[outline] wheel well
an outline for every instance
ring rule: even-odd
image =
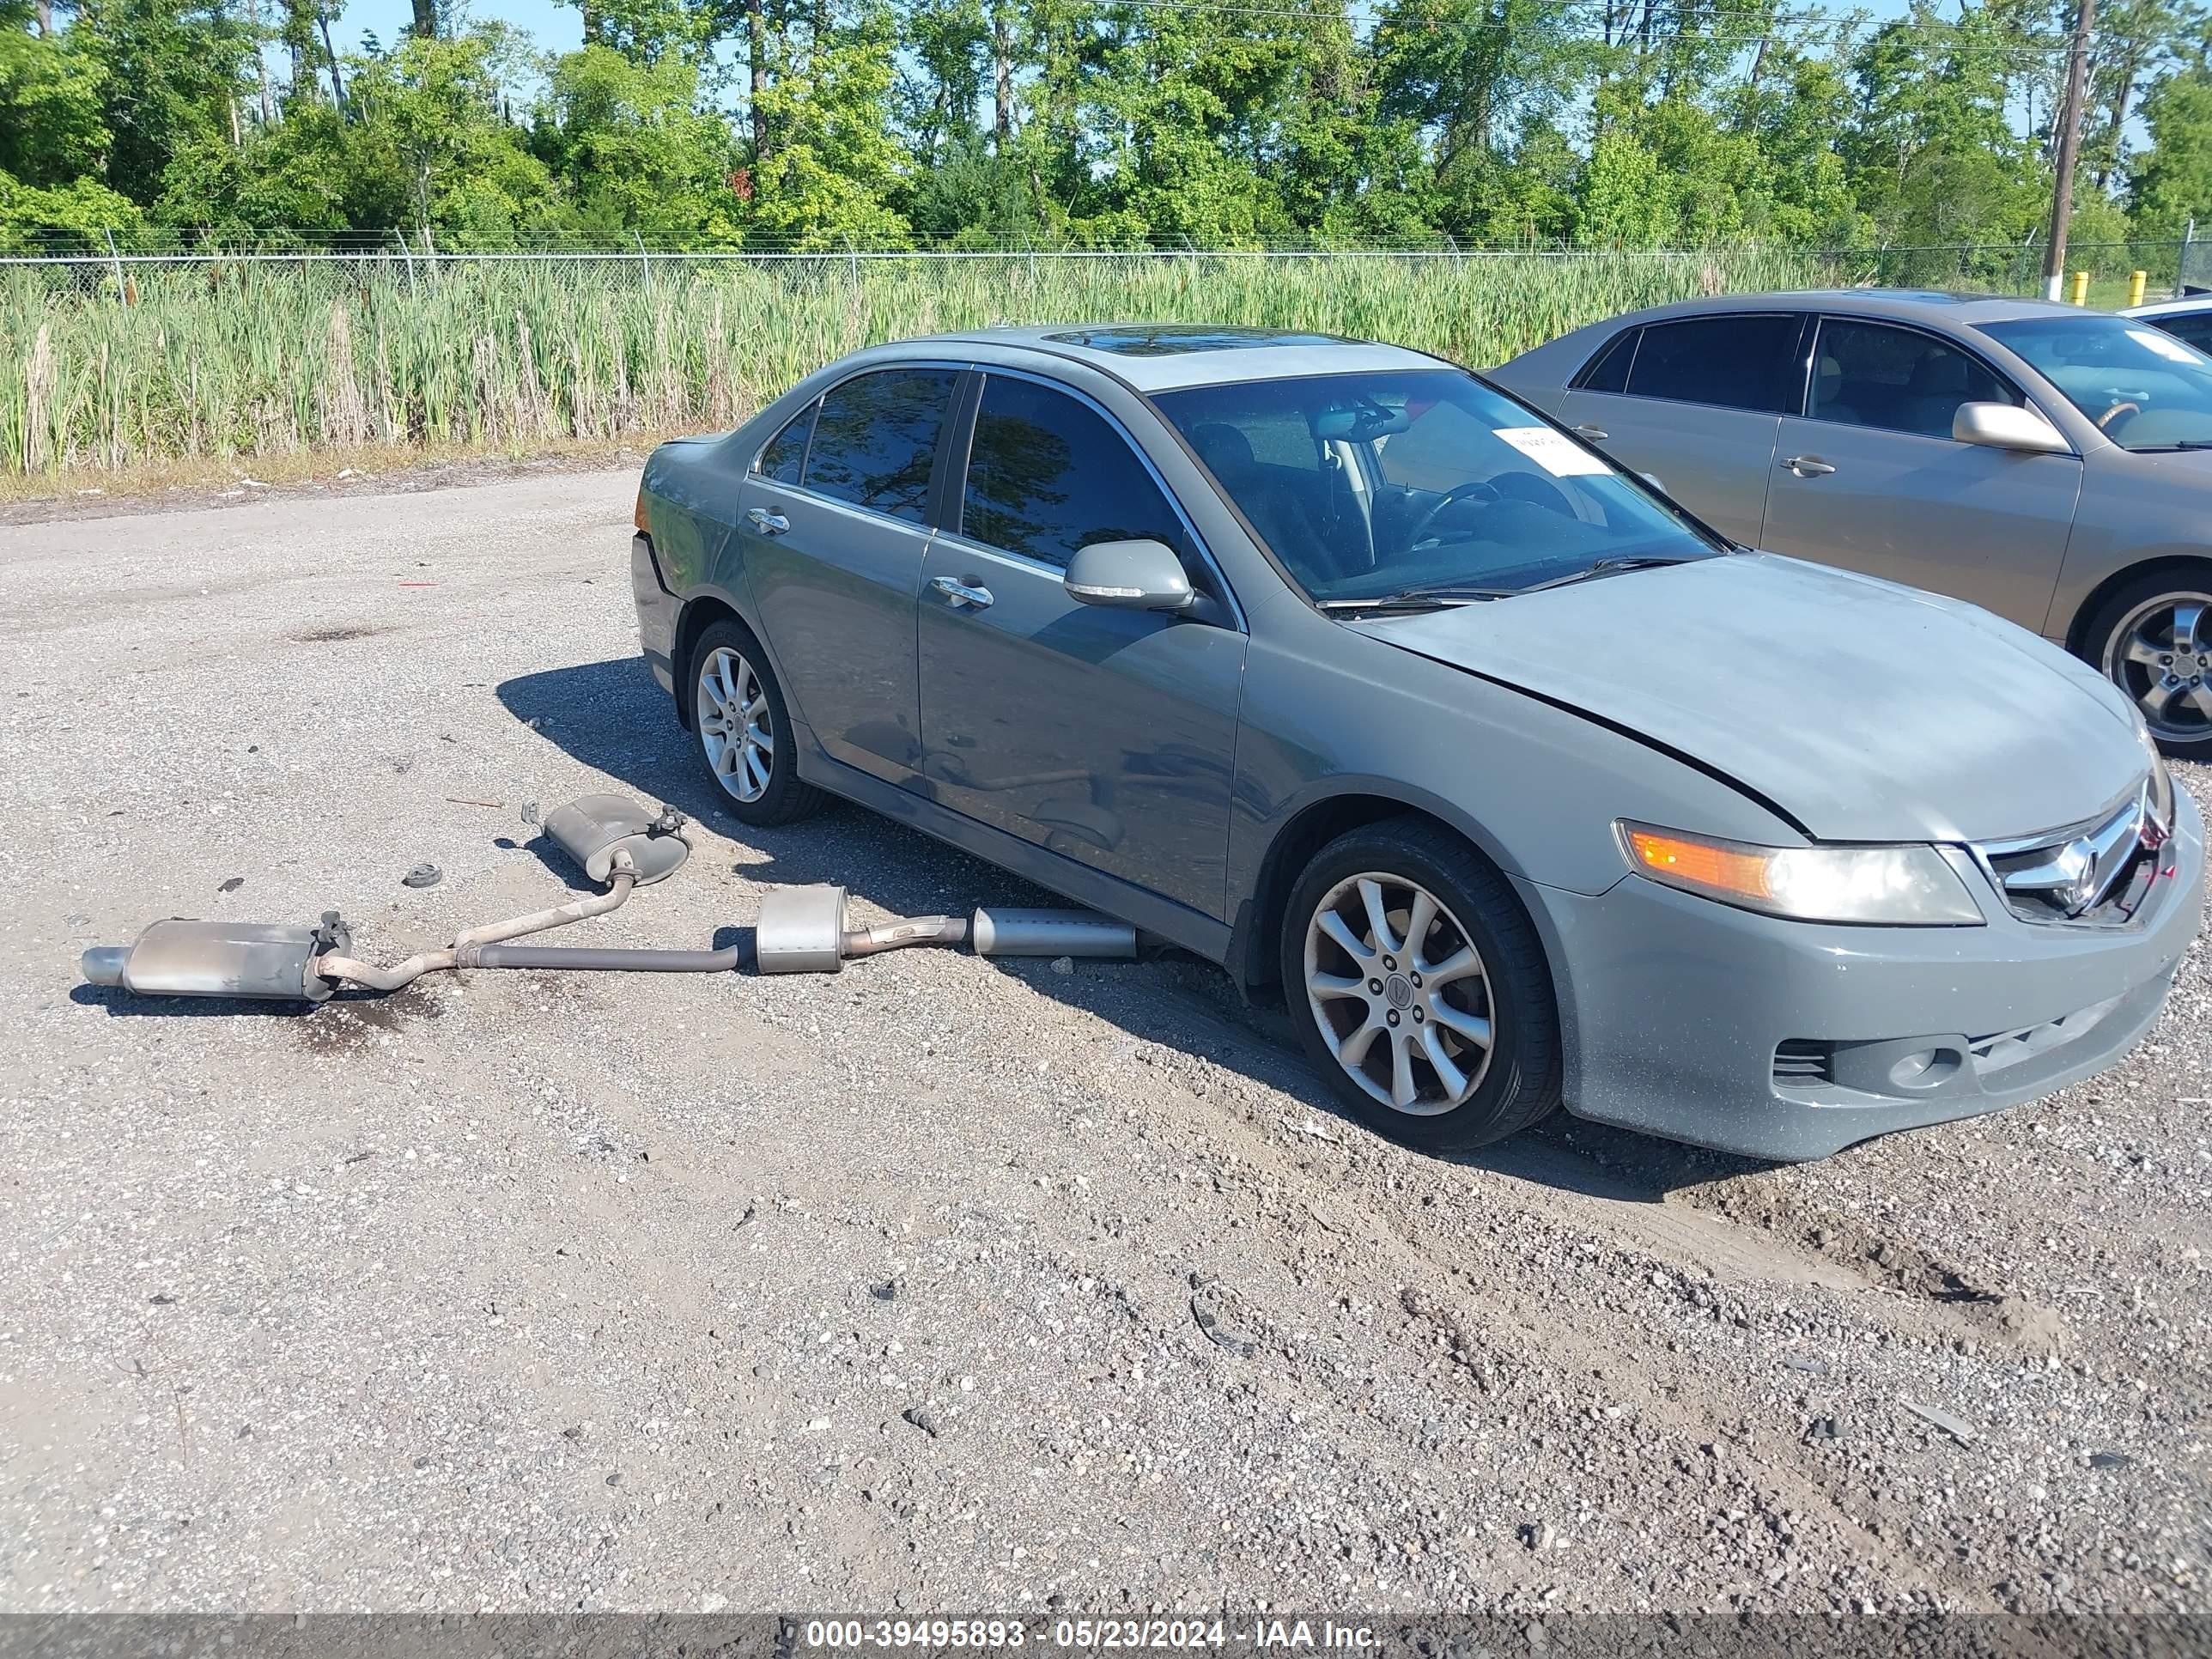
[[[679,722],[688,731],[691,724],[690,701],[685,684],[693,651],[699,636],[714,623],[726,620],[743,622],[732,607],[712,596],[702,596],[685,604],[680,614],[672,647],[672,672],[676,683],[675,702]]]
[[[2085,636],[2089,626],[2118,590],[2146,576],[2169,572],[2193,571],[2212,574],[2212,558],[2187,556],[2172,556],[2150,560],[2123,568],[2104,579],[2081,603],[2069,623],[2067,635],[2068,648],[2079,655],[2088,642]]]
[[[1327,843],[1349,830],[1392,818],[1417,817],[1436,823],[1456,836],[1462,832],[1438,817],[1393,798],[1349,793],[1328,798],[1302,810],[1275,836],[1264,858],[1259,879],[1240,921],[1234,967],[1243,985],[1249,989],[1273,984],[1279,980],[1278,947],[1284,915],[1291,890],[1315,854]]]

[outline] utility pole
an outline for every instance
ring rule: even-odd
[[[2056,301],[2062,297],[2072,193],[2085,92],[2091,35],[2094,23],[2096,0],[2077,0],[2077,15],[2069,52],[2065,95],[2058,117],[2054,194],[2045,264],[2045,298]]]

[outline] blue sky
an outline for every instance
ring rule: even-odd
[[[550,0],[468,0],[467,14],[471,19],[507,21],[529,32],[541,49],[565,52],[581,44],[581,13],[575,6],[553,4]],[[351,0],[338,15],[339,22],[333,31],[341,52],[358,44],[363,32],[372,33],[387,45],[401,35],[410,25],[412,14],[410,0]]]

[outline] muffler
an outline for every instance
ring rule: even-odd
[[[130,946],[96,945],[82,952],[80,967],[86,982],[145,994],[325,1002],[342,985],[382,994],[398,990],[428,972],[473,968],[647,972],[727,972],[744,966],[744,951],[567,947],[510,942],[617,909],[636,888],[663,880],[680,868],[690,852],[683,815],[665,806],[656,815],[619,796],[592,794],[558,808],[544,818],[544,830],[606,891],[464,932],[444,949],[422,952],[387,969],[354,958],[349,930],[334,910],[312,927],[176,919],[153,923]],[[1085,910],[978,909],[968,919],[941,915],[898,919],[860,927],[848,927],[844,887],[813,885],[778,890],[763,899],[750,956],[760,974],[838,973],[846,960],[917,945],[969,943],[977,955],[1129,959],[1138,952],[1134,929]]]
[[[322,957],[350,951],[350,935],[334,911],[313,928],[251,923],[171,919],[150,924],[132,945],[91,946],[81,957],[81,971],[85,982],[147,994],[322,1001],[332,995],[337,985],[317,969]]]
[[[857,929],[846,926],[847,892],[842,886],[814,885],[779,890],[763,898],[755,930],[756,969],[763,975],[840,971],[845,960],[916,945],[968,943],[976,955],[1133,959],[1137,948],[1135,931],[1129,926],[1085,910],[979,908],[967,920],[944,915],[898,919]]]

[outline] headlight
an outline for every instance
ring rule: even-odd
[[[1622,822],[1620,836],[1633,869],[1649,878],[1732,905],[1795,920],[1916,926],[1979,925],[1984,917],[1953,867],[1934,847],[1925,845],[1767,848]]]

